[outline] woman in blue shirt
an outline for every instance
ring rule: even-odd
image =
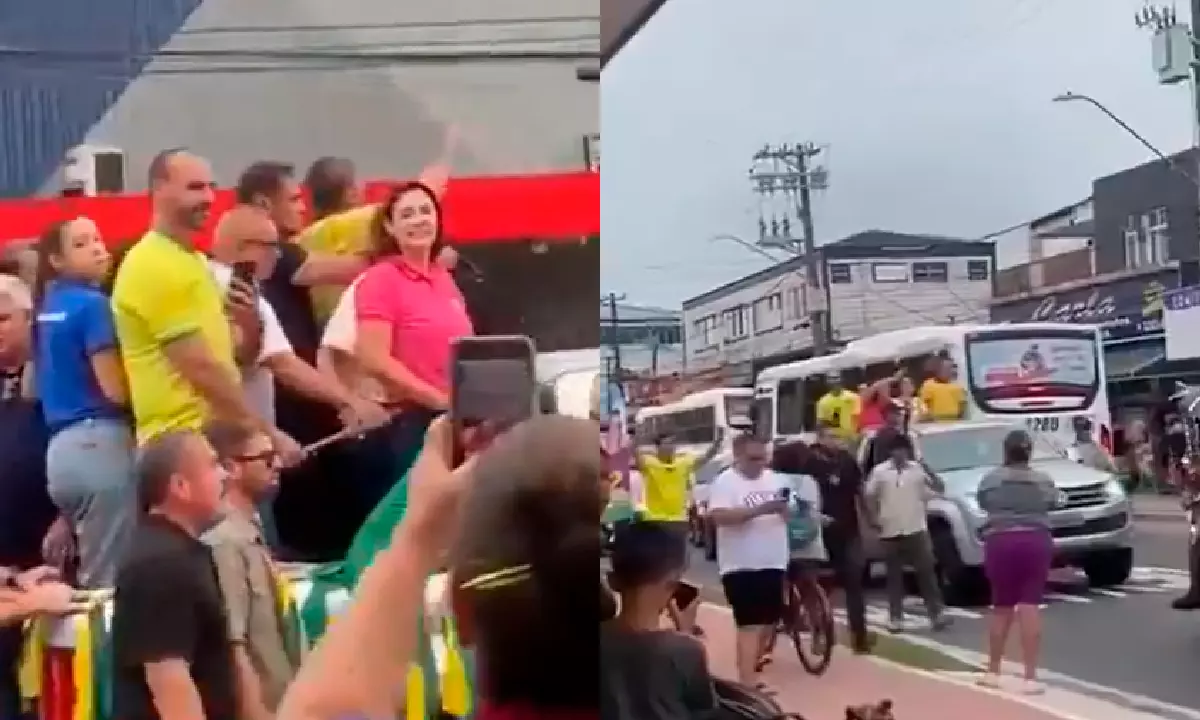
[[[37,244],[39,262],[35,338],[37,375],[42,408],[51,436],[46,458],[49,493],[77,536],[79,552],[78,583],[87,588],[110,587],[136,518],[137,503],[133,464],[134,439],[128,416],[128,392],[108,299],[100,288],[111,267],[111,258],[93,222],[83,217],[53,226]]]

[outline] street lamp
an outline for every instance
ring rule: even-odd
[[[1081,101],[1089,103],[1104,114],[1159,158],[1170,163],[1170,159],[1165,154],[1119,117],[1096,99],[1088,95],[1068,91],[1053,98],[1053,102],[1064,102]]]
[[[709,237],[709,242],[726,241],[734,243],[749,251],[762,257],[768,260],[773,264],[777,264],[782,261],[769,253],[757,244],[753,243],[733,234],[721,233]],[[796,255],[793,251],[791,254]]]

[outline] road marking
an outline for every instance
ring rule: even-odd
[[[1065,602],[1077,604],[1089,604],[1093,601],[1088,598],[1076,595],[1054,592],[1048,592],[1044,594],[1044,598],[1051,601],[1060,602]]]
[[[1128,595],[1124,592],[1102,588],[1093,588],[1089,591],[1106,597],[1115,598],[1124,598]]]

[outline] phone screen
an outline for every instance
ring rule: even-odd
[[[465,338],[455,343],[451,395],[451,415],[456,431],[455,460],[461,462],[463,457],[462,438],[465,430],[486,423],[493,430],[502,430],[530,417],[534,411],[537,387],[532,342],[525,337],[485,337]]]

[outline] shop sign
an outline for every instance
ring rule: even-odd
[[[1054,293],[1039,298],[994,306],[991,314],[993,322],[1047,322],[1072,323],[1101,326],[1105,340],[1125,340],[1163,332],[1163,293],[1177,285],[1177,276],[1172,270],[1147,278],[1135,278],[1077,290]]]

